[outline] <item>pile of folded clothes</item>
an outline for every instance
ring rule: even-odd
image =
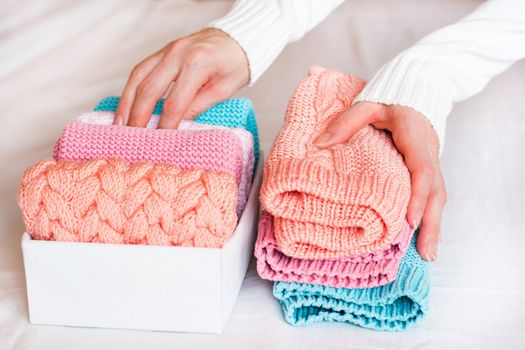
[[[231,237],[246,204],[259,154],[257,126],[251,102],[245,99],[231,99],[214,106],[192,121],[183,121],[177,130],[157,129],[163,101],[159,101],[146,129],[113,125],[114,113],[119,101],[118,97],[108,97],[99,102],[94,112],[85,113],[66,125],[53,150],[52,158],[38,162],[25,171],[19,191],[18,200],[27,230],[33,239],[46,240],[127,244],[162,245],[222,248]]]
[[[414,231],[405,219],[410,193],[410,175],[402,157],[386,132],[368,126],[356,133],[346,143],[319,150],[313,143],[329,122],[348,108],[365,83],[360,78],[313,66],[307,78],[300,83],[289,103],[283,127],[273,145],[265,165],[261,196],[263,208],[255,250],[258,272],[262,278],[275,281],[273,293],[280,302],[286,321],[294,325],[303,325],[321,321],[347,322],[363,327],[380,330],[401,330],[416,324],[428,310],[429,280],[426,265],[416,252]]]

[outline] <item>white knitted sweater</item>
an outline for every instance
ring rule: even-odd
[[[440,145],[444,143],[446,120],[454,102],[463,100],[481,91],[491,78],[505,70],[515,61],[525,57],[525,0],[488,0],[474,11],[459,21],[426,36],[410,48],[402,52],[381,68],[354,102],[367,101],[408,106],[422,113],[430,120],[440,139]],[[221,29],[235,39],[245,51],[249,62],[251,75],[250,84],[254,83],[275,59],[288,43],[298,40],[337,7],[344,0],[238,0],[226,16],[213,22],[209,26]]]

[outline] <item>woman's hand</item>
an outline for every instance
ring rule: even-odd
[[[417,248],[421,257],[428,261],[436,260],[438,251],[437,246],[440,241],[440,234],[441,216],[447,197],[444,180],[439,165],[439,142],[436,134],[429,122],[422,114],[408,107],[367,102],[359,102],[332,121],[323,134],[319,136],[315,143],[319,147],[323,148],[346,141],[355,133],[363,127],[369,124],[380,129],[386,129],[391,132],[395,145],[403,156],[411,175],[411,194],[407,214],[407,220],[414,228],[421,223],[421,229],[417,241]]]
[[[158,99],[168,92],[159,125],[160,128],[177,128],[181,119],[192,119],[212,105],[228,98],[249,81],[249,68],[246,56],[242,48],[230,37],[225,33],[217,29],[205,29],[192,35],[171,42],[159,51],[146,58],[133,69],[130,75],[115,114],[114,124],[142,127],[146,126]]]

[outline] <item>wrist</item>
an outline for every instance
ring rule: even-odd
[[[246,52],[239,44],[239,43],[226,32],[221,29],[215,28],[206,28],[203,30],[212,32],[216,35],[221,37],[228,42],[228,51],[232,55],[227,55],[227,59],[233,64],[233,68],[237,73],[239,83],[238,89],[246,85],[250,82],[250,74],[249,61]]]
[[[242,6],[242,9],[235,7],[224,17],[210,23],[207,27],[218,29],[227,34],[241,47],[247,59],[249,74],[249,86],[253,85],[279,54],[285,46],[288,40],[289,33],[289,29],[285,22],[278,11],[273,11],[262,2],[239,2],[235,6]]]

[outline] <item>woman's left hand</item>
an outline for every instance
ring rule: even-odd
[[[439,143],[436,133],[427,119],[420,113],[411,108],[397,105],[387,105],[363,101],[357,103],[339,116],[330,123],[324,133],[319,136],[315,142],[318,147],[325,148],[335,144],[347,141],[351,136],[366,125],[371,125],[379,129],[385,129],[390,131],[395,145],[404,158],[411,175],[411,195],[407,212],[407,219],[414,229],[421,223],[421,229],[417,241],[417,248],[421,257],[428,261],[436,261],[440,239],[440,232],[442,212],[447,199],[445,184],[439,165]]]

